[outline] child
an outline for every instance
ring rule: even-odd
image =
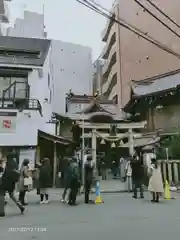
[[[157,162],[157,160],[153,158],[151,161],[150,172],[150,178],[149,182],[148,189],[151,193],[153,198],[152,198],[151,202],[155,202],[157,203],[159,202],[159,198],[163,193],[164,191],[162,178],[161,169]]]

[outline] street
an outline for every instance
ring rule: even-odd
[[[80,197],[78,206],[72,207],[59,202],[60,195],[54,194],[51,197],[51,202],[47,205],[41,205],[37,204],[37,199],[35,195],[29,197],[29,202],[28,210],[24,216],[19,215],[18,210],[10,200],[7,209],[7,216],[0,219],[0,239],[27,240],[31,239],[44,240],[55,239],[70,240],[79,240],[84,239],[89,240],[96,239],[100,240],[119,239],[131,239],[135,240],[144,239],[148,240],[152,239],[163,240],[169,239],[173,240],[177,240],[180,234],[179,219],[180,221],[179,204],[180,196],[175,200],[164,201],[158,204],[153,204],[149,201],[151,196],[147,193],[144,201],[139,199],[136,200],[131,198],[131,194],[119,193],[121,194],[103,194],[102,197],[105,203],[100,205],[87,205],[83,204],[83,199]],[[21,232],[23,227],[25,232]]]

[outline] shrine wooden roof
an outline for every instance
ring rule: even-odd
[[[131,83],[132,83],[132,87],[133,95],[136,96],[140,96],[151,95],[151,94],[169,90],[172,89],[176,89],[174,88],[180,87],[180,69],[177,69],[179,70],[169,72],[164,74],[155,76],[151,78],[143,79],[145,80],[136,81],[132,80]]]
[[[163,97],[171,97],[171,98],[175,95],[180,93],[180,69],[178,69],[178,70],[155,76],[151,78],[149,78],[142,80],[137,81],[133,80],[131,82],[131,98],[124,108],[122,109],[126,112],[130,112],[133,107],[143,104],[146,105],[145,102],[146,100],[151,104],[159,101],[159,99],[166,99]]]
[[[66,99],[66,105],[67,111],[66,116],[74,120],[78,120],[82,118],[83,115],[84,120],[88,120],[93,115],[97,112],[97,115],[111,115],[114,120],[123,120],[125,117],[125,113],[119,108],[117,104],[113,103],[115,102],[111,100],[106,100],[101,98],[97,96],[97,97],[85,95],[79,95],[69,94]]]

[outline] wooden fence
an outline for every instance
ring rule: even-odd
[[[162,175],[164,183],[166,180],[170,183],[168,184],[174,184],[172,183],[179,185],[180,183],[180,160],[160,160]]]

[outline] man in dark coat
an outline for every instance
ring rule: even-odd
[[[68,204],[71,205],[75,205],[76,203],[76,199],[79,187],[80,187],[80,174],[79,163],[78,165],[77,160],[74,156],[72,159],[72,163],[70,165],[71,172],[70,181],[70,188],[69,199]]]
[[[65,202],[66,195],[69,188],[70,188],[71,178],[71,163],[67,158],[67,163],[65,164],[67,164],[64,169],[64,190],[62,196],[61,202]]]
[[[39,177],[40,193],[40,202],[41,204],[48,203],[49,199],[49,197],[48,188],[51,187],[52,184],[51,179],[51,166],[48,158],[44,158],[42,162],[42,165],[40,169]],[[44,199],[45,196],[45,201]]]
[[[2,177],[2,185],[4,193],[7,192],[8,192],[10,197],[15,203],[18,207],[20,209],[21,213],[23,213],[25,209],[22,205],[16,198],[14,194],[15,186],[16,183],[19,179],[18,165],[15,158],[14,154],[9,154],[7,157],[7,161],[4,173]]]
[[[85,203],[88,204],[89,202],[89,196],[91,188],[93,177],[94,163],[93,165],[92,159],[87,157],[87,160],[84,166],[84,174],[85,182],[84,180],[85,187],[84,185],[85,191]]]
[[[144,169],[142,157],[137,155],[138,154],[134,154],[134,155],[131,161],[132,175],[133,191],[133,198],[137,198],[137,193],[138,187],[140,190],[140,198],[144,198],[143,184],[144,174]]]

